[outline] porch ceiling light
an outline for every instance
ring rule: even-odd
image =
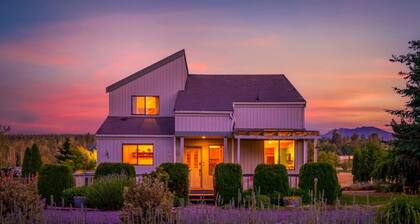
[[[205,139],[206,139],[206,136],[203,136],[200,138]]]

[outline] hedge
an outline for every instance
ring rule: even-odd
[[[62,193],[65,189],[73,187],[74,183],[72,174],[72,170],[67,166],[63,165],[59,165],[47,164],[49,165],[44,165],[41,169],[39,173],[38,184],[38,190],[40,195],[47,200],[48,203],[56,202],[54,203],[60,203],[62,199]],[[53,197],[53,201],[51,201],[51,196]]]
[[[215,170],[214,183],[214,187],[216,194],[219,198],[218,199],[221,204],[227,204],[233,201],[238,205],[238,198],[242,193],[243,189],[242,188],[242,170],[240,164],[226,163],[221,163],[216,166]]]
[[[136,175],[135,169],[133,165],[128,164],[124,163],[100,163],[96,169],[94,177],[96,180],[96,178],[110,175],[125,175],[131,177],[135,177]]]
[[[260,164],[255,168],[254,183],[254,190],[261,194],[268,195],[274,194],[272,193],[277,192],[284,196],[286,196],[289,190],[288,181],[288,176],[287,171],[284,165],[278,164],[274,165]]]
[[[188,200],[189,190],[189,169],[187,165],[182,163],[163,163],[159,166],[169,175],[168,186],[169,190],[174,193],[177,198],[181,199]]]
[[[332,204],[341,194],[341,189],[337,177],[335,168],[331,165],[326,163],[308,163],[300,168],[299,175],[299,186],[305,193],[303,198],[303,202],[308,203],[310,200],[309,196],[309,192],[314,192],[314,179],[317,178],[317,190],[316,195],[318,199],[321,195],[327,203]]]

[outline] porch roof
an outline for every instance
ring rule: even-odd
[[[98,135],[173,135],[174,133],[175,122],[173,117],[108,117],[103,123],[96,133]]]
[[[319,131],[300,129],[292,129],[288,130],[282,129],[237,129],[234,131],[234,135],[236,138],[247,139],[317,139],[321,136],[320,135]]]

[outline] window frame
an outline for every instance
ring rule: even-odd
[[[159,116],[160,114],[160,97],[157,95],[131,95],[131,105],[130,103],[131,111],[131,115],[140,116]],[[147,109],[146,105],[147,103],[146,101],[147,97],[156,97],[158,100],[158,106],[159,110],[157,114],[147,114]],[[134,99],[138,97],[143,97],[144,99],[144,114],[140,114],[134,113],[133,100]]]
[[[278,142],[277,146],[278,152],[278,164],[274,163],[275,165],[280,164],[282,164],[280,158],[281,152],[280,154],[281,149],[280,144],[281,146],[281,141],[293,141],[293,169],[289,169],[284,165],[285,166],[287,171],[295,171],[296,169],[296,140],[294,139],[279,139]],[[263,150],[263,163],[266,164],[265,162],[266,158],[265,160],[266,155],[265,151],[266,147],[264,145]],[[265,139],[262,141],[269,141],[269,139]]]
[[[139,158],[137,155],[137,160],[136,164],[131,164],[129,165],[138,166],[154,166],[155,162],[155,148],[153,143],[123,143],[121,147],[121,160],[124,164],[125,162],[123,161],[124,157],[124,146],[129,145],[127,146],[134,145],[136,146],[136,153],[138,154],[140,144],[141,145],[152,145],[153,149],[152,164],[146,164],[148,165],[143,164],[139,164]]]

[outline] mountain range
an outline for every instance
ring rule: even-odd
[[[393,139],[392,133],[386,131],[379,128],[374,127],[370,126],[362,126],[364,127],[350,128],[338,128],[336,129],[342,136],[349,137],[354,133],[358,134],[360,136],[365,135],[363,136],[368,137],[370,135],[375,133],[378,134],[379,138],[383,140],[384,141],[389,141]],[[332,137],[333,130],[330,131],[320,136],[323,138],[326,138],[331,139]]]

